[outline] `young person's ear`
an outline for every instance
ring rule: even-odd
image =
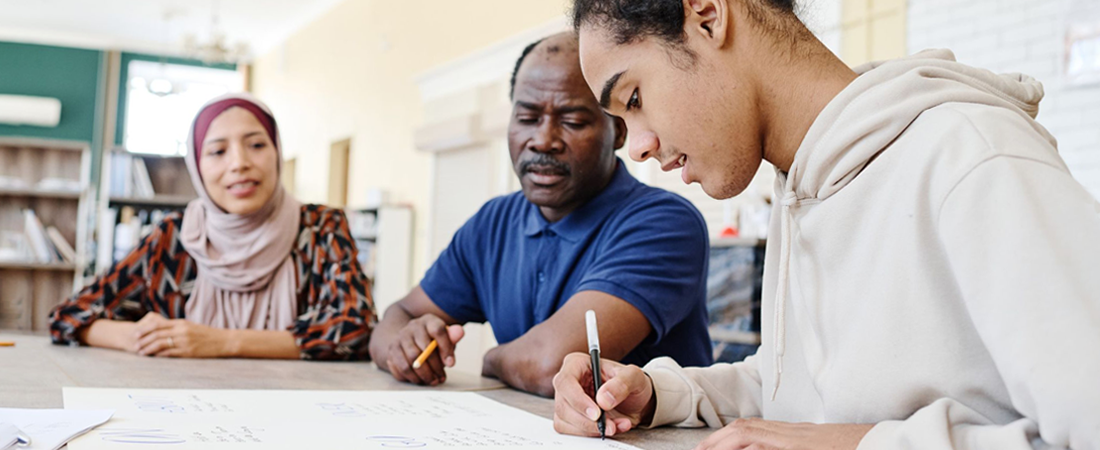
[[[613,122],[614,129],[615,133],[614,144],[613,148],[616,150],[623,148],[625,144],[628,133],[627,127],[624,120],[617,116],[610,116]]]
[[[690,37],[698,37],[704,42],[714,47],[721,47],[725,45],[732,30],[732,25],[729,14],[729,0],[683,0],[685,11],[685,33]],[[740,0],[744,1],[754,1],[752,0]]]

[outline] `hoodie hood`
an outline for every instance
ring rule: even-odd
[[[811,126],[797,152],[789,173],[780,173],[776,180],[777,201],[781,216],[780,257],[774,324],[775,360],[773,400],[778,391],[786,345],[786,300],[788,291],[792,224],[791,210],[806,200],[822,201],[837,193],[854,180],[875,157],[885,150],[925,111],[946,103],[972,103],[1008,109],[1032,119],[1038,115],[1038,105],[1043,96],[1043,87],[1037,80],[1022,74],[1000,74],[959,64],[950,50],[927,50],[903,59],[870,63],[853,69],[860,75],[825,107]],[[1036,131],[1053,144],[1055,139],[1038,124],[1029,120]]]
[[[950,50],[927,50],[905,58],[883,62],[873,62],[854,68],[859,77],[830,102],[811,126],[797,152],[784,191],[795,192],[795,198],[824,200],[846,186],[877,154],[885,149],[924,111],[946,103],[972,103],[1011,109],[1032,119],[1037,116],[1044,93],[1041,82],[1022,74],[999,74],[958,63]],[[1053,138],[1041,127],[1035,127],[1053,143]]]

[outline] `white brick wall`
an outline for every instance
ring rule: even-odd
[[[928,48],[947,48],[953,50],[960,62],[998,72],[1020,72],[1033,76],[1043,83],[1047,97],[1041,102],[1038,119],[1058,140],[1060,152],[1074,175],[1095,197],[1100,198],[1100,85],[1084,86],[1070,86],[1065,82],[1062,69],[1067,25],[1081,13],[1080,6],[1097,0],[930,0],[909,0],[908,21],[908,46],[910,54]]]

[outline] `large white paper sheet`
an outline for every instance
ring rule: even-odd
[[[117,410],[110,422],[71,442],[68,448],[75,450],[131,448],[138,449],[196,449],[229,450],[247,448],[282,449],[324,448],[387,449],[435,449],[480,448],[508,450],[631,449],[635,447],[613,441],[559,435],[553,429],[551,421],[499,403],[474,393],[409,391],[283,391],[247,390],[169,390],[64,388],[65,408],[93,408]]]

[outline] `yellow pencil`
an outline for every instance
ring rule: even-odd
[[[15,346],[15,342],[0,342],[0,347],[13,347]]]
[[[433,339],[429,344],[418,357],[414,362],[412,366],[413,369],[419,369],[426,361],[433,351],[435,351],[438,345],[437,341]]]

